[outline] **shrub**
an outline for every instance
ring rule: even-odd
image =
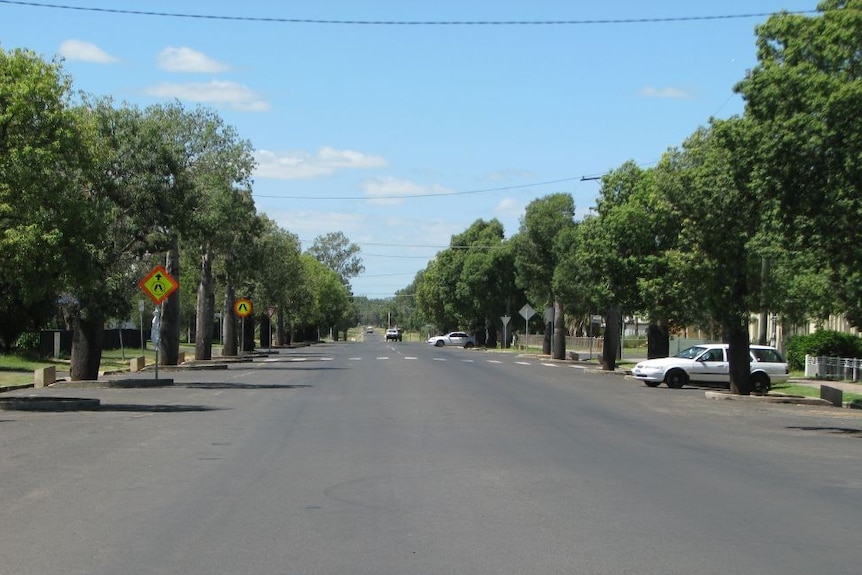
[[[805,355],[855,358],[862,357],[862,338],[851,334],[827,330],[820,330],[810,334],[793,336],[787,341],[786,352],[788,363],[791,370],[799,370],[804,369]]]
[[[20,334],[15,343],[14,349],[17,353],[28,354],[35,354],[40,349],[40,334],[37,332],[25,332]]]

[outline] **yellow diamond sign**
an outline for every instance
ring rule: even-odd
[[[178,288],[178,282],[167,272],[163,266],[158,265],[137,284],[144,292],[156,305],[160,304]]]

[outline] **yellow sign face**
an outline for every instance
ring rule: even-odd
[[[157,265],[151,272],[140,281],[138,285],[144,292],[156,305],[160,304],[178,288],[178,282],[167,272],[163,266]]]
[[[252,314],[253,310],[253,306],[251,301],[246,298],[238,298],[234,303],[233,309],[235,314],[240,317],[246,317]]]

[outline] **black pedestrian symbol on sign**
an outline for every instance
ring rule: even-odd
[[[244,313],[248,311],[247,309],[247,305],[244,303],[240,303],[239,307],[238,305],[238,310],[242,313]]]
[[[155,277],[156,281],[152,286],[153,293],[158,294],[163,293],[165,289],[163,284],[161,283],[162,279],[162,275],[158,273]]]

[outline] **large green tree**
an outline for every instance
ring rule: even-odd
[[[565,359],[565,321],[563,301],[554,290],[554,277],[557,268],[564,257],[563,249],[569,244],[560,239],[575,226],[574,217],[575,207],[572,195],[564,193],[556,193],[534,200],[527,206],[517,234],[513,236],[517,285],[524,290],[530,301],[543,306],[549,306],[553,311],[553,318],[546,318],[545,335],[543,346],[543,353],[552,355],[555,359]]]
[[[215,316],[216,275],[220,271],[225,295],[221,311],[224,320],[222,338],[227,355],[236,355],[236,331],[231,320],[235,286],[258,264],[249,257],[254,239],[261,230],[251,192],[251,176],[254,166],[252,145],[245,140],[214,111],[202,107],[190,111],[179,105],[161,108],[159,116],[164,124],[165,138],[175,146],[177,159],[185,179],[191,187],[193,209],[185,209],[183,213],[183,227],[179,235],[183,246],[196,254],[197,264],[196,322],[195,359],[208,359],[212,357],[212,327]]]
[[[862,89],[862,0],[825,0],[818,5],[819,15],[812,17],[782,13],[774,15],[757,28],[757,65],[735,89],[745,98],[745,114],[755,134],[748,154],[757,160],[751,171],[752,185],[758,187],[773,211],[776,232],[787,253],[801,255],[784,268],[798,272],[775,272],[792,281],[785,305],[798,315],[806,297],[821,314],[831,311],[828,299],[833,294],[853,325],[862,326],[862,252],[855,243],[862,214]],[[819,276],[809,272],[817,268]]]
[[[739,118],[724,121],[713,121],[709,127],[700,129],[687,139],[682,148],[668,152],[668,161],[672,166],[669,176],[662,181],[664,193],[682,216],[678,246],[668,251],[677,264],[667,271],[674,276],[674,281],[687,285],[699,311],[716,323],[729,347],[731,392],[748,395],[753,391],[749,363],[749,325],[751,314],[763,304],[761,291],[764,236],[771,215],[749,180],[747,167],[751,133],[748,122]]]
[[[343,232],[331,232],[315,238],[312,245],[307,252],[330,269],[336,272],[344,285],[349,285],[350,279],[360,275],[364,270],[361,257],[361,247],[351,242]]]
[[[28,50],[0,50],[0,339],[10,346],[24,329],[37,328],[54,310],[54,304],[62,290],[61,281],[67,269],[79,265],[86,254],[88,237],[98,233],[98,225],[86,217],[81,173],[90,163],[90,148],[85,143],[78,115],[70,104],[72,83],[58,62],[46,62]],[[67,296],[61,300],[71,302],[72,298]]]
[[[106,318],[124,314],[135,291],[137,282],[148,270],[150,254],[167,250],[172,244],[170,231],[180,229],[189,190],[188,179],[178,159],[174,143],[165,137],[165,125],[159,116],[130,106],[116,107],[109,98],[83,104],[79,109],[89,140],[93,161],[84,174],[86,179],[80,187],[80,200],[88,221],[98,232],[69,239],[69,245],[86,242],[86,256],[79,259],[65,277],[65,289],[73,297],[68,309],[73,329],[71,379],[96,379],[101,357],[101,338]]]

